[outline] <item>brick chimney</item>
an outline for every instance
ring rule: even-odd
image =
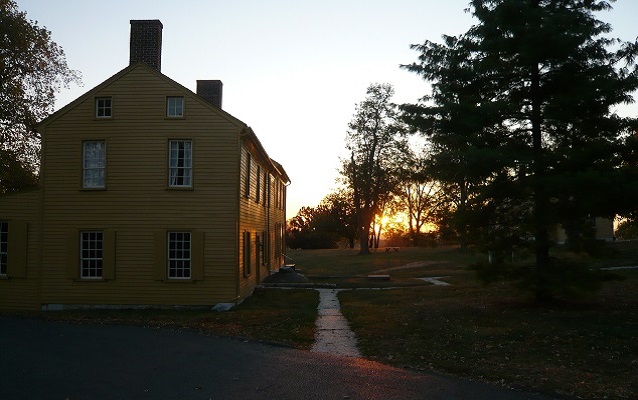
[[[130,47],[130,64],[137,62],[142,62],[161,72],[161,60],[162,32],[163,26],[160,20],[131,20]]]
[[[197,80],[197,94],[216,107],[222,109],[222,89],[223,83],[219,80]]]

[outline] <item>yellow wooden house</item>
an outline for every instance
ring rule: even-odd
[[[197,81],[197,94],[160,73],[162,22],[155,20],[131,21],[131,64],[40,123],[38,130],[42,137],[42,153],[39,189],[0,197],[0,309],[9,310],[61,309],[82,307],[161,306],[208,306],[218,303],[239,302],[250,294],[260,281],[283,264],[286,190],[289,179],[282,166],[271,159],[250,127],[221,109],[221,81]]]

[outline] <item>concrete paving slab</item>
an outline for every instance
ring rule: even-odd
[[[362,356],[355,345],[356,341],[355,337],[345,337],[342,335],[333,335],[325,331],[318,336],[319,341],[314,345],[311,351],[321,353],[327,353],[344,357],[360,358]]]
[[[347,320],[342,316],[333,315],[335,316],[325,316],[318,318],[316,324],[319,330],[341,330],[349,332],[350,330]]]
[[[340,306],[337,295],[340,289],[317,289],[320,294],[320,301],[318,307],[318,317],[316,321],[316,327],[315,342],[310,351],[317,352],[322,352],[347,357],[353,357],[357,358],[362,356],[357,347],[356,336],[349,327],[347,320],[342,314],[340,310]]]
[[[331,342],[343,342],[344,339],[353,339],[356,343],[356,335],[350,330],[345,331],[341,330],[322,330],[319,334],[324,341]]]
[[[450,283],[448,283],[440,280],[448,277],[426,277],[424,278],[418,278],[420,279],[438,286],[450,286]]]
[[[323,316],[342,315],[339,308],[330,308],[328,309],[318,309],[318,315],[319,317]]]

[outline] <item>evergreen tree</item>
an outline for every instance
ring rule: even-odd
[[[551,230],[559,223],[573,227],[572,235],[585,234],[583,221],[588,218],[621,212],[627,198],[636,201],[631,179],[633,172],[624,161],[626,154],[632,151],[630,136],[635,131],[636,119],[619,117],[614,111],[614,105],[633,102],[631,95],[638,87],[638,78],[634,62],[638,45],[606,37],[612,26],[595,18],[594,13],[611,9],[610,1],[584,0],[471,0],[470,11],[479,22],[459,37],[445,37],[443,45],[429,42],[413,47],[420,52],[419,62],[405,67],[433,83],[433,96],[420,104],[403,106],[410,122],[440,147],[441,158],[445,152],[459,156],[439,172],[444,179],[452,181],[448,176],[455,167],[481,187],[477,194],[480,199],[480,223],[488,227],[482,231],[489,237],[494,248],[505,249],[532,235],[535,264],[529,282],[539,300],[549,300],[554,294],[553,277],[560,272],[550,258]],[[624,190],[625,202],[616,202],[618,190]]]

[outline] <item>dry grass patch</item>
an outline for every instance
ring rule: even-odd
[[[426,287],[381,291],[347,291],[339,294],[343,312],[359,339],[360,348],[365,356],[379,361],[421,370],[436,370],[509,385],[584,398],[638,398],[635,375],[638,368],[638,343],[635,339],[638,332],[638,271],[624,272],[626,280],[607,283],[598,302],[589,304],[564,304],[551,308],[535,306],[506,283],[484,286],[472,281],[470,272],[464,271],[468,278],[463,280],[463,274],[457,274],[455,285],[450,287]]]
[[[434,263],[438,262],[453,263],[468,263],[478,260],[481,256],[459,252],[456,248],[448,247],[438,248],[402,248],[397,252],[393,251],[387,252],[382,248],[367,255],[359,255],[357,249],[304,250],[290,250],[288,254],[305,275],[311,278],[319,276],[365,276],[379,270],[398,267],[415,262],[423,262]],[[389,272],[393,276],[398,274],[400,270],[394,270]]]
[[[208,334],[241,337],[250,339],[276,342],[308,350],[314,342],[316,311],[319,301],[318,291],[310,290],[265,290],[257,289],[254,294],[232,310],[223,312],[216,312],[205,309],[167,309],[87,310],[48,312],[39,314],[43,319],[75,323],[118,324],[176,329],[192,329]]]

